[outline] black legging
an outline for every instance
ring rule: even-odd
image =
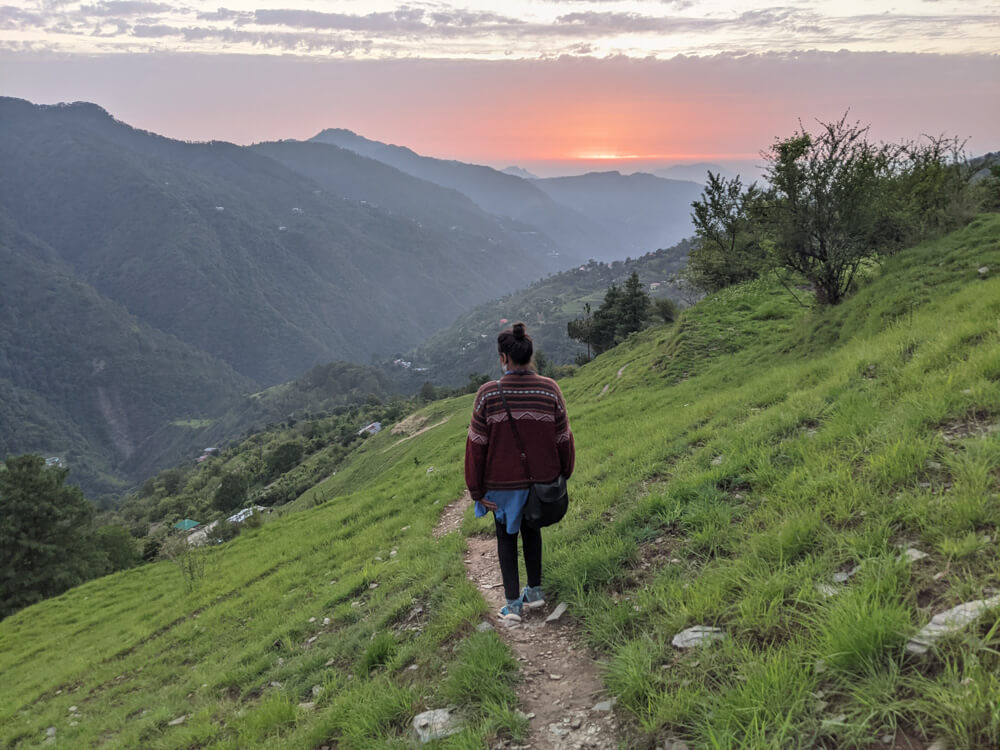
[[[511,601],[521,596],[517,555],[517,533],[507,534],[504,524],[496,522],[497,545],[498,555],[506,598]],[[542,539],[540,530],[532,528],[522,523],[520,530],[527,576],[528,587],[540,586],[541,582],[542,550]]]

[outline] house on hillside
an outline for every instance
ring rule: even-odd
[[[62,459],[55,456],[46,458],[45,463],[46,468],[56,467],[61,467],[64,465]]]
[[[255,505],[241,510],[226,519],[230,523],[238,524],[243,522],[252,516],[255,512],[262,513],[267,511],[266,507]]]
[[[173,528],[177,529],[181,531],[189,531],[195,527],[199,525],[199,522],[191,519],[184,519],[173,524]]]
[[[188,544],[192,546],[201,546],[205,544],[209,541],[209,536],[220,522],[216,520],[202,527],[190,532],[187,538]]]
[[[377,421],[367,425],[359,430],[357,434],[361,435],[365,434],[372,435],[376,434],[381,431],[382,427],[382,423]]]

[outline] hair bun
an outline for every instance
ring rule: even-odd
[[[511,330],[514,338],[517,342],[526,339],[526,325],[522,322],[518,322],[513,325]]]

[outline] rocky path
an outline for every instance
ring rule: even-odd
[[[549,601],[545,607],[525,612],[524,622],[508,627],[494,615],[505,602],[497,557],[495,540],[491,535],[468,538],[464,561],[468,578],[476,584],[490,607],[489,622],[511,649],[521,664],[523,679],[517,689],[522,711],[529,716],[530,732],[524,745],[501,740],[493,748],[519,748],[535,750],[607,749],[618,747],[616,721],[611,702],[604,694],[594,656],[579,642],[570,611],[545,622],[562,608]],[[445,508],[435,532],[435,537],[459,530],[463,514],[471,499],[466,495]]]

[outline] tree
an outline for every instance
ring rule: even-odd
[[[246,480],[242,475],[235,473],[228,473],[223,476],[220,484],[213,497],[213,503],[217,509],[224,511],[234,510],[241,507],[245,502],[248,485]]]
[[[640,280],[637,272],[633,272],[625,283],[618,301],[616,332],[616,341],[622,340],[631,333],[642,329],[648,318],[651,299]]]
[[[601,305],[593,315],[592,320],[591,340],[595,355],[600,354],[615,345],[615,336],[618,320],[618,308],[622,290],[613,282],[606,291],[604,299]]]
[[[664,323],[671,323],[675,322],[679,314],[679,309],[676,303],[668,297],[662,297],[656,299],[653,303],[653,309],[658,316],[662,319]]]
[[[838,304],[848,291],[862,262],[879,251],[884,241],[892,236],[891,221],[890,180],[893,175],[894,147],[868,142],[868,127],[847,123],[846,115],[836,122],[822,123],[820,132],[815,136],[802,130],[775,144],[767,156],[767,175],[771,185],[761,205],[763,223],[774,243],[775,253],[781,265],[802,275],[814,286],[817,300],[822,304]]]
[[[109,525],[97,529],[95,533],[95,540],[97,548],[106,559],[105,573],[111,573],[133,567],[141,562],[142,556],[132,535],[123,527],[115,525]]]
[[[688,264],[681,275],[690,285],[707,292],[714,292],[731,285],[757,277],[767,263],[759,226],[753,220],[753,209],[763,195],[754,182],[744,189],[739,175],[729,180],[709,171],[707,183],[699,200],[692,203],[692,216],[698,244],[689,254]]]
[[[699,245],[691,254],[685,280],[710,292],[774,267],[799,274],[812,284],[819,304],[837,304],[847,295],[862,264],[933,234],[958,227],[981,209],[986,191],[972,184],[973,175],[958,140],[941,137],[894,145],[868,141],[868,127],[848,123],[846,115],[833,123],[821,123],[816,135],[801,129],[783,140],[778,140],[766,155],[768,187],[743,189],[738,179],[728,181],[712,175],[701,200],[692,204]]]
[[[430,402],[436,400],[437,396],[437,390],[431,381],[425,381],[421,387],[419,392],[419,396],[423,401]]]
[[[540,348],[535,350],[533,359],[534,359],[536,370],[541,375],[550,377],[552,368],[548,360],[543,351]]]
[[[637,273],[633,272],[622,287],[614,283],[609,286],[601,305],[592,317],[573,321],[567,325],[567,333],[571,338],[588,342],[588,357],[591,345],[595,354],[600,354],[620,342],[631,333],[642,329],[648,319],[651,300],[640,280]]]
[[[43,458],[35,454],[7,458],[0,473],[0,617],[4,617],[25,606],[57,594],[103,571],[102,561],[93,543],[92,528],[94,508],[84,497],[79,488],[64,485],[68,470],[60,468],[46,468]]]
[[[179,468],[171,468],[160,473],[159,477],[162,481],[165,494],[170,495],[175,495],[180,492],[186,479],[186,475],[183,469]]]
[[[268,455],[266,463],[268,474],[272,479],[280,476],[298,465],[303,456],[304,450],[302,443],[298,441],[288,441],[278,446]]]
[[[587,347],[586,361],[589,362],[591,358],[591,352],[593,328],[593,323],[591,315],[591,304],[588,302],[584,304],[585,317],[572,320],[567,323],[567,336],[582,343],[586,343]]]

